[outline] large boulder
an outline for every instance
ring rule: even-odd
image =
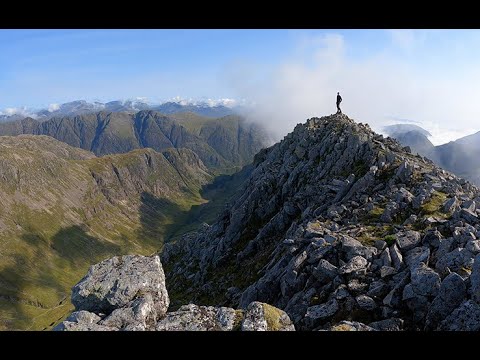
[[[128,255],[120,257],[113,257],[90,267],[86,276],[72,288],[72,302],[76,310],[84,310],[97,313],[109,314],[115,309],[127,306],[136,298],[145,297],[148,293],[151,297],[156,316],[161,317],[166,313],[169,305],[169,299],[165,283],[165,277],[159,256],[148,257],[136,255]]]

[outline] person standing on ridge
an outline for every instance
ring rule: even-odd
[[[340,92],[337,92],[336,103],[337,109],[337,113],[342,113],[342,112],[340,108],[340,104],[342,100],[342,98],[339,93]]]

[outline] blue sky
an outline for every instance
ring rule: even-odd
[[[232,91],[223,83],[222,73],[230,66],[240,61],[253,61],[258,64],[267,66],[274,65],[288,54],[294,42],[294,35],[288,31],[184,30],[1,30],[0,35],[0,63],[1,99],[0,107],[42,106],[51,102],[63,102],[79,98],[108,100],[141,96],[156,98],[170,98],[175,96],[194,97],[228,97]]]
[[[156,102],[179,96],[185,98],[240,98],[254,101],[260,108],[255,117],[284,132],[290,130],[292,125],[304,120],[302,117],[332,113],[332,93],[342,92],[347,113],[360,121],[372,123],[377,129],[393,118],[404,118],[421,123],[434,134],[435,142],[440,143],[480,129],[480,113],[477,103],[480,93],[480,31],[476,30],[0,30],[0,109],[25,106],[36,108],[78,99],[107,101],[111,100],[144,97]]]

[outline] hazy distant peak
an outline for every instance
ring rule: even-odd
[[[409,132],[414,131],[418,132],[428,137],[432,136],[432,134],[428,131],[417,125],[411,124],[393,124],[395,125],[384,126],[383,129],[387,134],[391,135],[396,134],[400,134]]]
[[[66,116],[72,116],[101,111],[113,112],[128,111],[135,112],[143,110],[155,110],[167,114],[172,114],[180,112],[192,112],[202,116],[211,117],[221,117],[237,113],[238,107],[242,106],[243,102],[228,98],[195,100],[176,97],[169,101],[158,103],[153,103],[142,97],[136,98],[110,101],[105,103],[99,101],[89,102],[85,100],[77,100],[61,104],[55,103],[49,104],[48,107],[40,109],[31,109],[26,107],[16,108],[7,108],[0,112],[0,122],[13,121],[22,119],[28,116],[42,121],[47,120],[53,117]]]

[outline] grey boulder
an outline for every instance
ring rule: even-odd
[[[150,294],[152,298],[157,316],[161,317],[166,313],[169,305],[169,299],[165,283],[165,277],[159,256],[148,257],[136,255],[127,255],[120,257],[113,257],[90,267],[86,276],[72,288],[72,302],[76,309],[108,314],[117,308],[127,306],[132,300]]]

